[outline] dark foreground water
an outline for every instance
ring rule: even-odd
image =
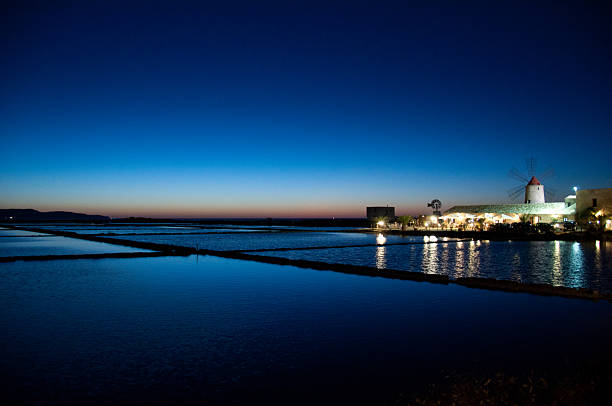
[[[205,403],[239,404],[271,402],[287,404],[304,403],[377,403],[396,398],[399,393],[416,391],[438,378],[441,370],[486,371],[555,367],[565,362],[609,355],[612,338],[612,307],[610,303],[488,291],[460,287],[384,279],[210,257],[189,257],[19,262],[0,264],[0,366],[3,397],[39,404],[78,404],[131,402],[140,404]]]

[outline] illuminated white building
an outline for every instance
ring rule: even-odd
[[[545,203],[545,198],[544,187],[538,180],[534,175],[531,179],[525,188],[525,198],[524,203],[530,204],[531,203]]]
[[[503,223],[512,223],[522,221],[528,221],[534,224],[539,222],[552,223],[575,220],[576,206],[576,196],[567,196],[564,202],[545,203],[544,187],[534,175],[525,187],[524,204],[500,204],[455,206],[444,212],[443,218],[447,223],[456,224],[474,223],[480,221],[486,224]]]

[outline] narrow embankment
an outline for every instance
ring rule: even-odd
[[[404,231],[398,230],[383,230],[371,229],[366,232],[375,233],[383,233],[393,235],[416,236],[431,236],[455,238],[466,238],[478,240],[503,241],[553,241],[557,240],[570,241],[612,240],[612,232],[608,231],[602,232],[562,232],[540,233],[499,232],[493,231],[468,231],[446,230],[408,230]],[[346,232],[364,232],[364,230],[354,230]]]

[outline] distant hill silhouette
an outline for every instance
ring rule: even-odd
[[[92,215],[62,211],[40,212],[33,209],[0,209],[0,221],[7,222],[29,222],[52,221],[101,222],[110,221],[110,217],[98,215]]]

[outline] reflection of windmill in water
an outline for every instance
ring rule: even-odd
[[[524,192],[524,203],[545,203],[546,200],[550,201],[554,200],[555,190],[551,188],[545,188],[541,182],[554,176],[554,170],[551,168],[536,176],[536,158],[528,158],[524,161],[526,162],[527,173],[526,175],[514,167],[509,171],[508,176],[522,183],[521,184],[508,190],[509,197],[514,201],[518,201],[521,196]]]

